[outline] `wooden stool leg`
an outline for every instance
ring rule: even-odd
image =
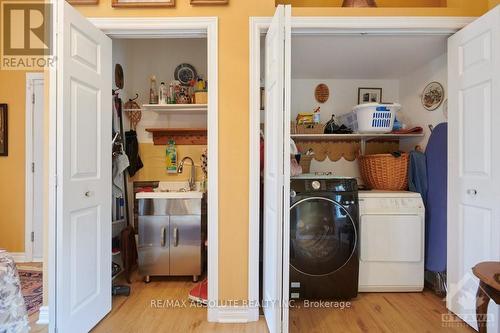
[[[487,315],[490,298],[486,292],[484,291],[484,287],[483,282],[480,282],[476,295],[476,317],[479,333],[487,333]]]

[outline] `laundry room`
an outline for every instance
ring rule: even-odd
[[[280,201],[272,202],[275,179],[265,169],[272,170],[280,163],[278,144],[280,136],[284,138],[283,173],[291,177],[283,183],[284,190],[283,207],[283,299],[289,304],[283,312],[290,332],[302,332],[312,325],[319,331],[349,331],[346,317],[358,322],[362,330],[395,330],[386,324],[390,317],[406,316],[408,328],[397,327],[401,331],[412,331],[438,306],[447,296],[447,249],[448,133],[448,39],[452,33],[443,30],[426,33],[411,31],[378,31],[347,29],[301,30],[292,26],[289,69],[285,58],[284,81],[272,76],[272,70],[266,61],[274,56],[270,50],[274,30],[260,37],[260,73],[261,95],[260,116],[261,176],[260,231],[261,302],[266,305],[270,285],[265,281],[275,265],[266,258],[274,232],[281,232],[268,225]],[[273,104],[273,94],[279,91],[281,83],[285,96],[283,105]],[[282,116],[270,113],[268,105],[279,110],[284,109]],[[422,308],[422,314],[415,314],[408,304]],[[280,120],[284,122],[283,131],[275,129]],[[475,143],[479,148],[484,143],[478,138]]]
[[[190,300],[200,307],[193,307],[192,316],[207,316],[202,305],[207,303],[207,259],[208,207],[207,203],[208,161],[207,144],[208,102],[208,83],[207,38],[200,32],[179,33],[175,31],[160,38],[116,38],[112,39],[113,95],[113,179],[111,236],[112,254],[112,312],[100,323],[99,328],[105,331],[116,325],[114,318],[139,310],[136,305],[141,304],[141,293],[145,291],[159,295],[182,295],[183,300]]]

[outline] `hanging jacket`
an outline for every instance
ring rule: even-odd
[[[130,177],[133,177],[139,169],[140,170],[143,166],[142,160],[139,155],[139,148],[136,131],[130,130],[125,133],[125,151],[129,159],[129,163],[128,170]]]

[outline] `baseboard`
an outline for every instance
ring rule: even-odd
[[[21,252],[9,252],[10,255],[16,263],[22,263],[26,262],[26,258],[25,253]]]
[[[41,306],[39,310],[39,318],[37,322],[36,323],[40,325],[48,325],[49,323],[49,307],[47,306]]]
[[[215,308],[209,308],[208,320],[212,322],[227,323],[246,323],[256,321],[259,319],[259,315],[258,308],[245,306],[220,306]]]

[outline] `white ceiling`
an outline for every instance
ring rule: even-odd
[[[413,35],[390,36],[376,35],[339,35],[317,36],[306,35],[300,36],[292,36],[292,77],[306,79],[397,79],[415,70],[446,52],[448,36],[438,35],[417,36]]]

